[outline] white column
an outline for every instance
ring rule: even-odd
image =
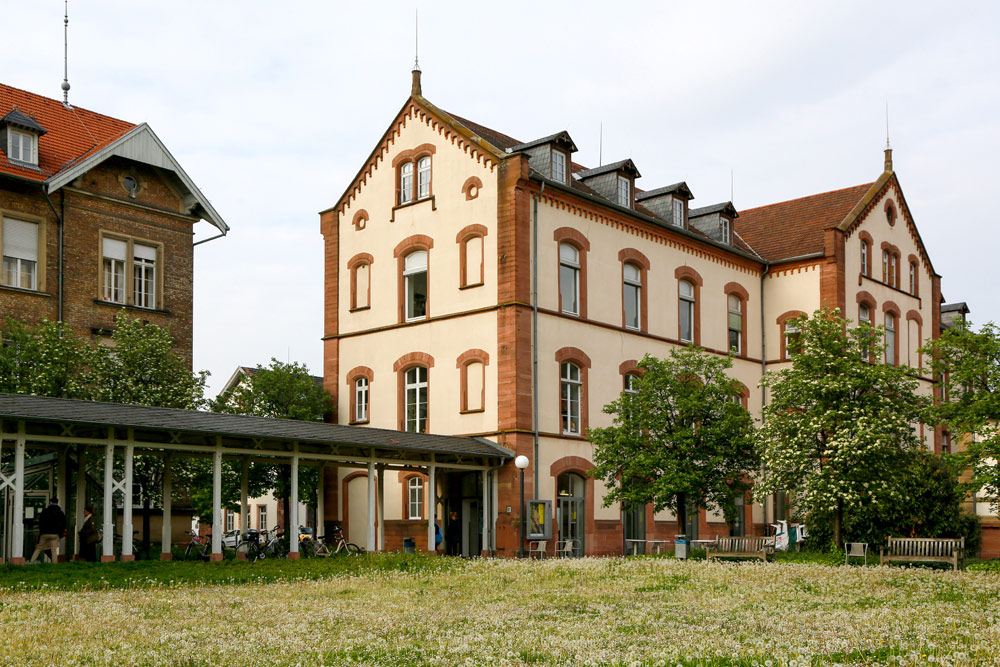
[[[249,456],[243,456],[241,463],[241,498],[240,503],[241,509],[241,513],[239,525],[242,533],[245,535],[250,526],[247,518],[249,513],[249,500],[248,496],[249,474]]]
[[[56,495],[60,505],[64,509],[64,513],[68,516],[69,513],[67,469],[68,445],[65,445],[59,453],[57,464],[56,477]],[[58,556],[65,558],[67,538],[60,536],[58,551]]]
[[[291,462],[291,481],[290,514],[289,529],[291,534],[289,537],[289,546],[290,558],[298,558],[299,546],[299,495],[298,491],[299,461],[298,447],[296,444],[294,450]]]
[[[429,466],[427,496],[428,536],[428,540],[427,553],[433,553],[436,551],[435,539],[436,535],[435,526],[437,505],[436,504],[436,466],[432,464]]]
[[[215,450],[213,454],[213,490],[212,513],[212,551],[209,559],[217,561],[222,560],[222,539],[223,525],[222,518],[221,481],[222,449],[221,438],[217,438]]]
[[[19,564],[24,564],[24,465],[25,451],[24,422],[19,423],[18,436],[15,446],[13,517],[11,559],[12,563]]]
[[[379,544],[378,548],[381,552],[386,550],[385,541],[385,534],[384,515],[385,511],[384,490],[385,464],[378,465],[377,491],[378,495],[377,502],[378,528],[378,536]]]
[[[484,468],[482,472],[482,485],[483,489],[481,512],[482,519],[481,528],[481,550],[484,554],[489,552],[489,532],[490,518],[488,498],[489,498],[489,470]]]
[[[367,490],[368,490],[367,496],[368,500],[367,513],[366,550],[370,553],[374,552],[376,548],[375,505],[376,500],[375,495],[375,465],[374,461],[370,461],[368,465]]]
[[[134,559],[132,542],[133,536],[133,479],[134,445],[130,434],[129,440],[125,448],[123,506],[122,551],[122,561],[130,561]]]
[[[77,455],[76,487],[74,533],[75,544],[74,555],[78,557],[81,551],[81,545],[78,531],[82,525],[84,519],[83,510],[86,505],[87,482],[86,453],[87,450],[85,445],[79,444],[76,449]]]
[[[317,501],[315,535],[317,537],[324,535],[325,531],[325,463],[321,462],[318,468]]]
[[[113,434],[109,433],[109,441],[105,447],[104,478],[103,529],[102,554],[102,561],[113,561],[115,557],[113,547],[114,525],[114,508],[113,504],[114,482],[113,470],[114,450],[114,444],[110,440]]]
[[[161,560],[172,560],[172,456],[169,451],[164,457],[163,466],[164,464],[162,502],[163,510],[161,534]]]

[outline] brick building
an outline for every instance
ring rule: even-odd
[[[10,317],[33,324],[44,318],[67,323],[80,336],[106,336],[113,327],[114,317],[122,308],[153,324],[171,328],[179,352],[192,362],[193,258],[194,224],[204,219],[225,235],[229,228],[148,125],[129,123],[12,87],[0,84],[0,251],[4,261],[0,275],[0,320]]]
[[[873,182],[746,211],[725,202],[691,208],[692,191],[685,182],[639,189],[639,167],[627,159],[588,169],[574,162],[575,142],[564,130],[527,143],[440,109],[422,95],[419,70],[413,73],[412,93],[338,201],[320,216],[325,245],[325,386],[337,402],[339,423],[483,437],[528,457],[526,496],[552,503],[550,551],[569,538],[575,555],[621,554],[626,539],[672,539],[678,528],[672,513],[603,506],[604,487],[588,476],[594,446],[586,438],[588,427],[610,423],[600,409],[627,388],[638,361],[647,353],[663,357],[671,348],[692,343],[712,353],[735,356],[732,375],[744,385],[744,404],[756,416],[766,399],[758,385],[763,373],[788,363],[789,319],[825,306],[838,307],[849,319],[885,325],[890,343],[884,362],[918,368],[921,392],[930,396],[937,388],[917,348],[940,331],[941,285],[907,204],[888,149]],[[511,555],[519,547],[519,472],[509,463],[485,480],[439,470],[435,479],[419,469],[387,476],[381,545],[392,550],[410,536],[421,546],[422,519],[429,510],[445,525],[457,511],[462,553],[475,554],[483,530],[494,553]],[[685,532],[704,539],[723,534],[758,534],[788,511],[781,496],[753,506],[746,497],[738,521],[729,526],[717,510],[695,512]],[[350,508],[365,504],[365,472],[329,471],[326,516],[344,520],[354,542],[378,527]],[[942,433],[920,426],[926,448],[941,452]],[[482,517],[481,497],[492,497],[490,516]]]

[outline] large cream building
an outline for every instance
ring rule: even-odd
[[[526,497],[552,501],[554,531],[548,549],[569,538],[577,555],[621,553],[625,538],[672,539],[677,530],[673,515],[603,507],[604,487],[587,476],[593,451],[586,429],[610,423],[600,409],[626,388],[640,358],[692,343],[718,355],[734,354],[733,374],[745,387],[745,404],[756,415],[766,399],[758,385],[763,373],[786,363],[787,320],[825,305],[839,307],[848,317],[885,325],[890,337],[889,362],[926,368],[916,349],[940,327],[940,280],[922,243],[886,149],[883,169],[872,183],[741,212],[727,202],[693,209],[687,183],[638,188],[639,170],[629,159],[589,169],[573,163],[574,140],[564,131],[525,143],[437,108],[422,96],[419,71],[414,71],[412,93],[338,201],[320,216],[325,245],[325,386],[335,398],[339,423],[484,437],[527,457]],[[479,554],[484,524],[489,547],[499,555],[515,553],[519,542],[519,471],[510,463],[487,479],[490,515],[482,522],[483,475],[438,472],[432,495],[424,471],[393,472],[386,478],[381,520],[366,526],[366,472],[328,471],[326,516],[345,522],[351,540],[363,545],[369,531],[384,525],[377,544],[394,550],[409,536],[426,549],[428,505],[432,505],[442,527],[458,537],[462,553]],[[745,502],[739,523],[727,526],[720,513],[702,510],[685,531],[696,536],[764,532],[765,524],[786,511],[782,497],[761,506]],[[922,428],[925,446],[941,451],[942,434]],[[934,392],[933,378],[923,371],[920,391]]]

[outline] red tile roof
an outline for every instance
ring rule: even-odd
[[[136,125],[77,107],[66,108],[61,101],[45,97],[0,83],[0,118],[15,108],[30,117],[47,130],[38,140],[38,170],[10,163],[4,150],[0,152],[0,174],[7,174],[37,181],[43,181],[81,159],[111,143],[137,126]]]
[[[739,216],[735,221],[735,230],[761,257],[770,262],[824,251],[824,230],[838,226],[872,187],[872,182],[843,189],[805,197],[761,207],[739,211]]]

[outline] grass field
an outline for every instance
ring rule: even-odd
[[[292,562],[68,565],[0,569],[0,665],[496,665],[826,665],[830,664],[955,665],[1000,665],[1000,576],[992,572],[953,572],[927,569],[839,567],[808,563],[711,563],[660,558],[596,559],[532,562],[462,560],[421,556],[386,555]]]

